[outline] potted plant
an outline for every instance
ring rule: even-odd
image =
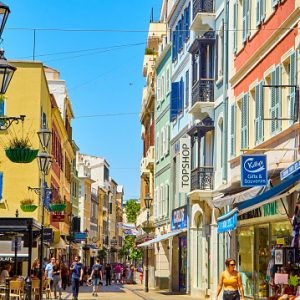
[[[50,203],[50,207],[51,211],[56,212],[60,212],[64,211],[64,210],[66,207],[66,203],[62,201],[60,197],[57,197],[55,200]]]
[[[21,138],[15,137],[9,141],[9,147],[5,149],[6,155],[12,162],[17,163],[29,163],[33,161],[36,157],[38,153],[38,150],[32,149],[31,150],[30,143],[28,137],[24,138]]]
[[[22,210],[22,211],[27,212],[32,212],[36,210],[37,207],[38,206],[33,204],[34,200],[27,198],[29,199],[25,199],[21,201],[21,205],[20,206]]]

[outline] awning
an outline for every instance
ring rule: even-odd
[[[67,247],[67,245],[65,241],[61,238],[60,238],[59,242],[51,245],[50,249],[66,249]]]
[[[272,202],[276,200],[274,197],[278,195],[279,195],[281,196],[277,198],[285,197],[284,196],[279,194],[283,193],[299,180],[300,180],[300,171],[293,176],[282,182],[276,186],[265,192],[253,198],[243,202],[237,205],[238,211],[239,209],[239,214],[242,214],[248,211],[250,211],[267,203]],[[293,191],[296,189],[294,187]],[[288,192],[291,193],[291,191]]]
[[[176,230],[178,231],[175,231],[162,235],[159,236],[151,240],[150,240],[138,245],[138,247],[146,247],[152,244],[157,243],[170,238],[183,232],[185,231],[180,230]]]
[[[237,224],[237,215],[241,215],[264,205],[275,201],[281,198],[288,196],[296,190],[300,188],[300,183],[292,187],[300,178],[300,171],[293,176],[282,182],[278,185],[268,190],[257,196],[244,201],[237,204],[236,208],[228,213],[218,218],[218,233],[220,233],[235,229]]]

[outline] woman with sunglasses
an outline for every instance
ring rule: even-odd
[[[225,262],[227,269],[221,273],[220,281],[219,282],[216,295],[216,299],[217,299],[221,291],[223,286],[224,286],[223,296],[223,300],[244,300],[244,292],[241,277],[239,273],[235,269],[236,263],[234,259],[228,258]]]

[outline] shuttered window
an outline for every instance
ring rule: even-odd
[[[256,26],[259,26],[263,21],[265,17],[265,0],[255,0],[256,2]]]
[[[296,90],[294,87],[290,87],[289,90],[289,115],[293,120],[289,122],[292,123],[293,123],[298,120],[296,120],[297,115],[296,108],[296,104],[295,100],[296,96]],[[296,53],[298,52],[293,51],[290,56],[290,73],[289,84],[292,85],[296,85],[297,83],[297,60]]]
[[[179,107],[179,98],[180,86],[179,82],[173,82],[172,84],[171,95],[170,112],[170,120],[171,122],[175,120],[177,116]]]
[[[166,125],[166,155],[169,154],[170,144],[170,125],[168,125],[170,124]]]
[[[263,82],[261,82],[256,86],[255,91],[255,121],[254,119],[255,125],[255,145],[256,145],[262,142],[264,137],[263,126],[264,128],[263,117],[264,108],[263,93]]]
[[[242,18],[242,34],[243,42],[245,42],[248,37],[249,35],[250,37],[251,25],[251,1],[253,0],[243,0],[243,5],[242,9],[243,13]]]
[[[276,120],[276,118],[280,118],[281,116],[281,88],[277,88],[271,87],[270,111],[271,124],[270,129],[270,134],[273,135],[277,133],[281,128],[281,121]],[[281,85],[281,66],[277,65],[275,69],[271,74],[271,85]]]
[[[274,8],[279,2],[279,0],[272,0],[272,7]]]
[[[237,28],[238,18],[238,2],[236,1],[233,6],[234,11],[233,12],[233,50],[235,54],[237,52],[238,36]]]
[[[162,80],[161,78],[157,78],[157,102],[158,102],[157,104],[159,105],[161,101],[162,97]]]
[[[185,79],[185,107],[188,107],[189,105],[189,70],[187,70],[185,76],[186,74]]]
[[[231,106],[231,123],[230,134],[231,152],[231,157],[234,157],[236,154],[236,106],[237,105],[233,104]]]
[[[179,86],[179,100],[178,109],[178,113],[181,113],[183,111],[184,103],[184,83],[183,78],[181,78]]]
[[[155,151],[155,159],[157,163],[159,160],[159,149],[160,145],[159,140],[159,134],[158,132],[156,136]]]
[[[241,112],[241,148],[244,149],[248,148],[249,132],[249,97],[248,93],[244,95],[242,99]]]

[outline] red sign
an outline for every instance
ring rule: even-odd
[[[61,213],[53,213],[55,214],[51,214],[51,222],[64,222],[65,220],[65,215]]]

